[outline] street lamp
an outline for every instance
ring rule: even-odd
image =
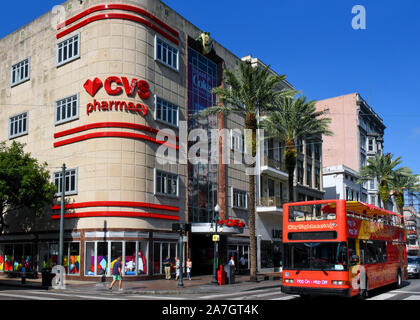
[[[218,284],[216,273],[218,262],[218,240],[220,239],[213,239],[214,245],[214,249],[213,270],[213,275],[211,283],[214,284]],[[217,235],[218,229],[219,216],[220,206],[217,204],[214,209],[215,212],[210,229],[210,232],[215,234],[216,235]]]

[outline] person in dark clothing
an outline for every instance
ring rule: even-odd
[[[167,280],[170,280],[171,278],[171,259],[170,261],[169,256],[168,256],[164,259],[163,263],[166,277]]]
[[[122,288],[122,272],[121,257],[118,257],[117,261],[114,263],[112,271],[113,279],[113,280],[109,288],[109,290],[112,290],[113,286],[117,280],[118,282],[119,280],[119,289],[121,292]]]

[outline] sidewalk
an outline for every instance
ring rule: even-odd
[[[258,275],[258,282],[249,282],[249,275],[235,275],[235,284],[225,285],[215,285],[211,283],[212,275],[195,276],[190,280],[183,278],[183,287],[178,287],[178,282],[173,278],[169,280],[162,279],[137,281],[123,281],[123,291],[118,291],[118,283],[114,284],[113,292],[124,294],[173,294],[186,294],[230,292],[238,292],[262,288],[281,287],[281,280],[264,280],[269,276]],[[108,288],[111,281],[105,283],[98,281],[87,281],[65,280],[66,291],[79,292],[109,292]],[[20,278],[12,278],[0,277],[0,286],[12,286],[14,287],[36,289],[41,290],[62,291],[58,289],[48,288],[42,288],[42,279],[26,279],[26,284],[22,284]]]

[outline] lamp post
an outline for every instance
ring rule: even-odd
[[[213,239],[214,245],[214,250],[213,269],[213,275],[211,283],[214,284],[218,284],[216,275],[218,262],[218,238],[216,242]],[[212,226],[210,230],[212,233],[213,231],[215,235],[217,235],[218,229],[219,213],[220,209],[221,209],[219,205],[217,204],[214,209],[215,213],[214,218],[213,216]],[[214,231],[213,228],[213,223],[214,225]]]

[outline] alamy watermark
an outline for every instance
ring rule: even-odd
[[[353,18],[351,23],[354,30],[360,30],[358,29],[365,30],[366,28],[366,8],[362,5],[354,5],[352,9],[352,14],[356,14]]]

